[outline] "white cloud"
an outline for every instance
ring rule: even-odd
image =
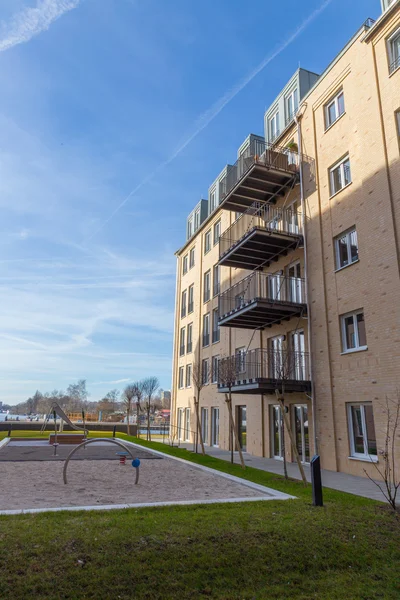
[[[77,7],[81,0],[37,0],[37,7],[27,7],[14,15],[10,22],[1,22],[1,31],[4,32],[4,36],[0,37],[0,52],[7,50],[18,44],[27,42],[35,36],[49,28],[53,22],[59,18],[65,13]]]

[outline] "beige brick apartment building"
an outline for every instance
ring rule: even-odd
[[[200,394],[201,427],[205,443],[227,449],[231,444],[226,394],[231,385],[235,424],[242,448],[258,456],[295,460],[274,390],[285,388],[285,407],[301,458],[305,463],[318,451],[324,468],[362,475],[365,469],[372,473],[371,461],[377,460],[384,441],[385,417],[381,406],[387,396],[393,398],[400,385],[400,286],[399,253],[400,225],[400,0],[383,0],[383,13],[377,21],[368,20],[320,76],[299,68],[265,114],[265,137],[250,135],[238,150],[236,163],[226,166],[211,186],[207,200],[201,200],[187,220],[187,241],[177,253],[177,292],[173,367],[172,430],[181,441],[192,441],[196,427],[193,373],[200,365],[204,384]]]

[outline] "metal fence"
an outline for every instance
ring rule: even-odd
[[[256,202],[231,225],[221,236],[219,240],[219,256],[220,258],[234,245],[251,230],[256,227],[264,229],[268,232],[275,232],[285,234],[302,235],[302,212],[294,208],[279,208],[266,204]]]
[[[306,303],[306,291],[305,280],[301,278],[288,277],[277,274],[269,274],[258,272],[254,272],[220,294],[219,299],[219,317],[220,319],[233,311],[238,310],[257,299],[264,299],[273,302],[280,302],[302,304]]]
[[[245,352],[241,352],[233,356],[219,359],[218,382],[219,387],[226,387],[238,385],[244,381],[248,382],[253,380],[264,379],[272,379],[280,381],[306,381],[310,379],[309,356],[307,352],[298,352],[290,350],[271,350],[256,349]]]

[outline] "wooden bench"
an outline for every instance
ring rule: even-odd
[[[66,433],[57,434],[57,444],[75,444],[77,445],[81,443],[86,439],[83,433],[81,434]],[[49,437],[49,444],[55,444],[55,433],[51,433]]]

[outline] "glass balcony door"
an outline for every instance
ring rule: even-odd
[[[309,428],[308,409],[307,405],[296,405],[293,407],[294,415],[294,430],[297,450],[300,456],[301,462],[306,463],[310,462]]]
[[[237,421],[238,437],[240,446],[242,451],[246,451],[247,447],[247,429],[246,410],[246,406],[237,406]]]
[[[272,454],[273,458],[281,460],[283,459],[283,452],[284,448],[283,437],[283,422],[281,409],[279,405],[275,405],[271,407],[271,446]]]
[[[301,278],[301,269],[300,262],[296,262],[291,265],[287,268],[288,284],[288,301],[295,303],[303,303],[302,283]]]
[[[293,352],[293,375],[289,378],[293,378],[297,381],[303,381],[307,379],[306,367],[305,358],[305,341],[304,330],[297,330],[291,334],[291,348]]]

